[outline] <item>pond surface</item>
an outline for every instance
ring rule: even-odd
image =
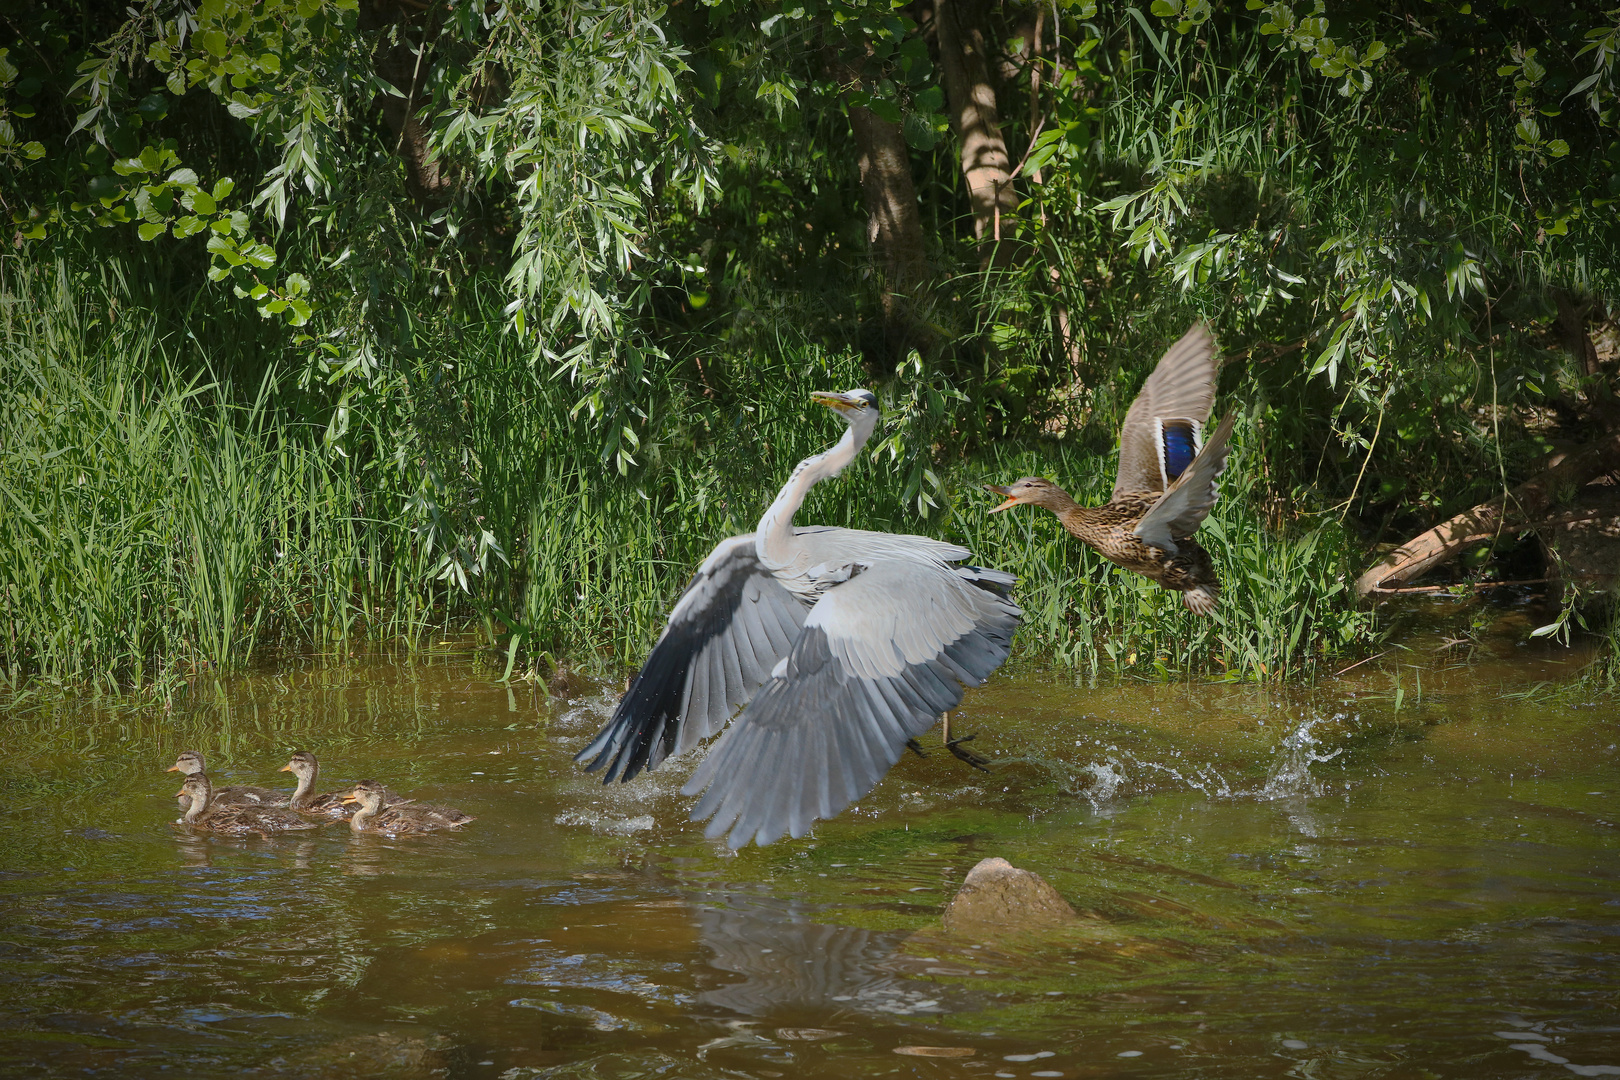
[[[806,839],[730,854],[685,821],[685,759],[628,785],[603,788],[569,761],[610,710],[613,694],[581,680],[564,696],[503,684],[467,657],[292,666],[203,690],[175,714],[64,704],[4,716],[0,833],[0,1076],[675,1077],[1620,1077],[1620,708],[1540,684],[1569,674],[1558,659],[1519,652],[1447,668],[1420,642],[1424,669],[1364,667],[1309,690],[1147,684],[1077,687],[1030,671],[998,676],[952,719],[997,766],[979,774],[935,747],[927,759],[906,758],[868,798]],[[362,777],[478,815],[463,833],[391,840],[334,827],[277,840],[221,838],[175,828],[173,757],[187,747],[205,751],[216,779],[290,787],[278,769],[296,748],[321,755],[325,790]],[[1041,939],[963,940],[943,933],[939,913],[975,862],[995,855],[1045,876],[1083,916],[1073,930]]]

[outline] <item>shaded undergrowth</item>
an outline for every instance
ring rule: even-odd
[[[758,379],[720,400],[673,381],[654,387],[662,403],[627,473],[611,468],[567,381],[537,375],[494,313],[441,330],[444,379],[381,394],[351,431],[340,412],[311,410],[295,384],[268,365],[251,383],[195,373],[224,370],[197,334],[159,333],[154,322],[87,293],[84,281],[61,272],[10,276],[0,326],[0,623],[0,677],[11,690],[47,686],[171,694],[191,676],[241,665],[269,643],[420,642],[450,628],[474,626],[509,671],[540,674],[558,662],[597,667],[638,661],[697,562],[719,538],[749,529],[796,461],[827,446],[838,424],[808,402],[809,391],[866,382],[855,356],[787,344]],[[1026,617],[1020,652],[1092,675],[1115,671],[1260,679],[1311,675],[1324,660],[1365,648],[1376,633],[1371,616],[1351,603],[1352,549],[1334,518],[1266,510],[1246,421],[1219,505],[1202,533],[1225,583],[1220,611],[1207,621],[1189,615],[1176,596],[1117,569],[1066,535],[1053,516],[1026,510],[991,517],[982,484],[1040,472],[1089,501],[1107,497],[1114,461],[1067,439],[989,444],[962,454],[940,444],[923,456],[929,514],[918,517],[918,461],[902,444],[928,435],[916,419],[917,386],[893,385],[894,419],[865,460],[812,493],[799,521],[940,535],[970,547],[979,561],[1017,573]]]

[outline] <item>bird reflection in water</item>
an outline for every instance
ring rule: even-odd
[[[899,950],[907,935],[814,923],[812,908],[796,901],[718,892],[694,896],[701,942],[713,953],[708,965],[720,971],[742,976],[742,980],[700,992],[697,1003],[752,1017],[777,1017],[807,1012],[827,1014],[844,1010],[910,1015],[932,1015],[960,1008],[959,993],[908,977]]]
[[[376,834],[356,833],[349,838],[342,860],[343,872],[348,875],[366,877],[380,877],[388,872],[384,864],[387,852],[391,846],[385,838]]]

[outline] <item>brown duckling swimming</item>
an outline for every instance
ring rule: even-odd
[[[414,834],[459,827],[477,819],[454,808],[411,803],[387,805],[386,788],[373,781],[363,780],[344,798],[343,802],[360,804],[350,820],[351,830],[356,833],[379,832],[391,835]]]
[[[283,791],[248,785],[232,785],[212,789],[212,800],[214,805],[287,806],[289,795]],[[178,771],[188,776],[206,773],[205,760],[200,752],[188,750],[180,753],[175,764],[165,771]],[[180,799],[180,808],[183,812],[189,808],[189,798],[185,796],[183,787]]]
[[[311,821],[285,808],[240,803],[220,804],[213,800],[210,780],[204,772],[187,775],[178,796],[188,797],[188,808],[178,824],[230,835],[256,835],[267,837],[276,833],[311,830],[319,827],[319,823]]]
[[[1196,325],[1164,354],[1129,409],[1121,429],[1119,466],[1111,499],[1100,507],[1079,506],[1063,488],[1043,478],[1025,477],[1008,486],[985,485],[1008,499],[991,510],[992,514],[1025,503],[1044,507],[1056,514],[1067,531],[1118,565],[1152,579],[1167,590],[1180,591],[1187,608],[1200,616],[1214,612],[1220,589],[1212,558],[1192,536],[1217,501],[1216,481],[1225,468],[1235,415],[1229,413],[1201,446],[1202,424],[1214,402],[1216,366],[1213,341],[1204,326]]]
[[[341,820],[348,818],[355,812],[355,803],[345,800],[346,791],[331,792],[317,795],[312,793],[318,780],[320,767],[316,755],[307,751],[297,751],[280,771],[291,772],[297,777],[297,786],[286,805],[297,812]],[[382,803],[389,806],[406,804],[411,801],[398,796],[381,786]]]

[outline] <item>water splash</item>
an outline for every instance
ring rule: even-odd
[[[1254,794],[1254,798],[1265,801],[1290,798],[1320,796],[1324,790],[1324,783],[1311,772],[1311,766],[1334,759],[1343,752],[1344,747],[1321,753],[1322,741],[1316,734],[1319,725],[1340,723],[1350,718],[1346,714],[1336,713],[1329,717],[1318,716],[1308,717],[1283,739],[1263,785]]]
[[[1080,770],[1083,777],[1089,777],[1089,782],[1083,781],[1081,792],[1096,811],[1113,802],[1121,786],[1128,781],[1128,777],[1115,760],[1110,760],[1089,764]]]
[[[1096,811],[1114,808],[1119,799],[1165,787],[1199,792],[1212,799],[1251,799],[1266,801],[1323,795],[1327,784],[1311,772],[1312,766],[1337,758],[1345,749],[1324,750],[1325,732],[1355,718],[1341,712],[1326,716],[1316,715],[1305,718],[1280,741],[1264,781],[1257,788],[1232,781],[1212,763],[1187,760],[1179,749],[1159,761],[1110,744],[1104,757],[1080,768],[1075,793],[1083,796]]]
[[[654,829],[655,819],[649,814],[626,816],[585,810],[581,811],[568,811],[555,816],[554,823],[566,826],[584,826],[599,834],[623,836]]]

